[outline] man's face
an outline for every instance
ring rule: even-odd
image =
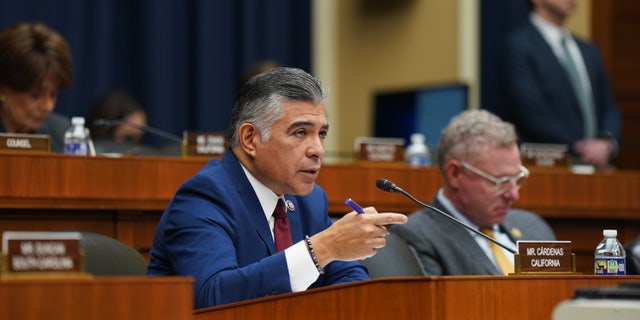
[[[534,0],[537,10],[541,10],[554,17],[559,18],[563,20],[567,18],[571,14],[575,8],[577,4],[578,0]]]
[[[265,143],[257,142],[254,161],[255,170],[254,175],[266,186],[279,195],[284,193],[298,195],[305,195],[311,192],[320,169],[324,150],[324,141],[328,131],[328,125],[323,104],[314,104],[310,102],[284,102],[283,107],[283,117],[274,123],[271,129],[269,140]],[[260,140],[260,136],[256,135],[256,139]]]
[[[465,213],[470,220],[482,227],[486,227],[503,222],[512,203],[519,198],[519,192],[514,182],[507,182],[506,191],[500,193],[494,183],[467,168],[460,166],[459,185],[460,190],[456,193],[457,197],[456,203],[460,206],[461,211]],[[511,148],[490,148],[480,156],[472,161],[468,161],[472,166],[483,171],[488,174],[498,178],[507,176],[512,177],[520,173],[521,161],[518,147],[514,144]]]

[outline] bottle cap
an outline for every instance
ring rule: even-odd
[[[84,125],[85,121],[84,117],[72,117],[71,122],[74,125]]]
[[[613,229],[607,229],[603,230],[603,236],[608,237],[616,237],[617,235],[617,230]]]
[[[420,133],[413,133],[410,137],[411,142],[415,144],[423,144],[425,140],[425,138],[424,134]]]

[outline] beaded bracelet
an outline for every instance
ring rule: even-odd
[[[314,250],[309,236],[307,235],[305,235],[305,240],[313,262],[315,265],[317,269],[320,274],[323,274],[324,272],[323,268],[321,267],[318,261]]]

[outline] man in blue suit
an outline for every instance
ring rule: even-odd
[[[230,147],[220,161],[212,160],[180,187],[159,221],[153,244],[148,271],[149,275],[184,275],[194,277],[195,307],[200,308],[276,294],[300,291],[315,287],[368,279],[367,271],[357,260],[372,256],[385,245],[386,225],[407,222],[406,216],[394,213],[379,213],[372,207],[364,208],[364,215],[352,211],[333,224],[328,215],[328,202],[325,192],[314,182],[319,172],[324,152],[324,141],[329,128],[324,110],[325,94],[319,82],[301,69],[275,68],[254,77],[241,88],[234,104],[229,132]],[[287,210],[290,246],[280,252],[274,239],[274,208]]]
[[[506,119],[515,125],[522,142],[551,143],[566,144],[577,162],[592,164],[601,168],[608,167],[617,153],[622,124],[621,115],[614,101],[607,76],[598,49],[592,44],[572,36],[564,26],[565,21],[576,5],[576,0],[531,0],[532,8],[529,21],[523,26],[508,35],[503,60],[503,82],[507,104],[507,114]]]

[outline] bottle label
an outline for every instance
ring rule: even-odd
[[[412,155],[414,156],[410,156],[407,158],[407,162],[410,166],[414,167],[425,166],[430,165],[430,161],[429,157],[422,155]]]
[[[625,258],[607,257],[596,257],[595,262],[594,271],[595,275],[625,275],[626,271]]]
[[[65,154],[74,155],[80,155],[84,156],[88,155],[88,147],[86,143],[66,143],[65,146],[64,152]]]

